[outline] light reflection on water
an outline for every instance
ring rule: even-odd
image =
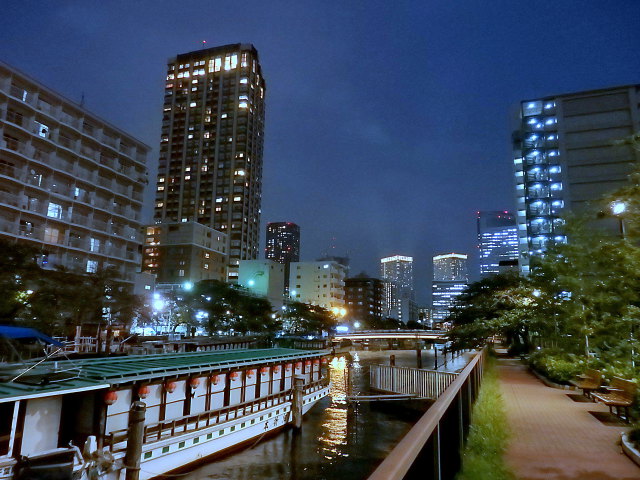
[[[305,415],[301,431],[286,429],[275,436],[261,441],[252,447],[213,462],[197,469],[182,478],[188,480],[354,480],[366,479],[375,467],[419,418],[423,412],[409,408],[402,408],[395,401],[393,405],[347,404],[347,366],[351,366],[349,380],[351,394],[364,393],[368,390],[369,366],[373,364],[388,363],[388,352],[354,352],[352,357],[344,356],[333,358],[328,367],[332,385],[330,396],[322,400]],[[415,353],[403,352],[396,355],[399,365],[406,354],[406,362],[413,362]]]

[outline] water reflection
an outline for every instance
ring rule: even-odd
[[[347,419],[348,415],[347,408],[347,387],[348,383],[347,374],[347,365],[346,357],[334,357],[328,366],[331,383],[330,393],[331,403],[325,410],[325,417],[321,427],[322,432],[319,438],[319,448],[320,452],[326,459],[330,460],[338,456],[349,456],[338,446],[346,444],[347,434]]]

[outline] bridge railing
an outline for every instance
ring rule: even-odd
[[[479,390],[483,373],[486,351],[478,352],[431,406],[423,416],[396,446],[367,480],[449,480],[454,478],[460,468],[462,447],[469,429],[471,410]]]
[[[412,368],[380,365],[374,365],[370,367],[370,385],[371,389],[385,392],[414,395],[421,398],[433,399],[437,399],[454,380],[459,374],[451,372],[442,372],[434,370],[425,370]]]

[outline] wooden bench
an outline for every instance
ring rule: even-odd
[[[570,381],[570,383],[583,391],[583,395],[589,398],[592,391],[597,390],[601,387],[602,381],[602,375],[600,371],[592,369],[587,369],[584,374],[580,375],[575,379]]]
[[[614,377],[609,386],[604,388],[608,390],[608,393],[592,393],[593,398],[603,403],[609,407],[609,411],[613,413],[612,407],[616,407],[616,415],[620,417],[620,408],[624,408],[625,414],[625,420],[628,424],[630,422],[629,411],[629,407],[633,404],[637,390],[637,386],[634,382],[617,377]]]

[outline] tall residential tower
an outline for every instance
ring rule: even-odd
[[[265,103],[265,83],[256,49],[251,44],[232,44],[182,54],[170,59],[167,67],[158,177],[156,191],[155,222],[196,222],[211,228],[211,236],[218,232],[224,233],[228,240],[228,279],[233,282],[237,281],[239,260],[256,259],[258,254],[262,182],[262,167]]]
[[[413,257],[397,255],[380,259],[380,271],[381,279],[387,282],[386,293],[386,304],[389,316],[402,321],[406,323],[411,320],[417,320],[417,306],[414,299],[413,278]]]
[[[289,284],[290,262],[299,262],[300,258],[300,228],[297,224],[290,222],[272,222],[267,224],[266,233],[266,239],[265,258],[284,265],[285,267],[285,291],[289,290]]]

